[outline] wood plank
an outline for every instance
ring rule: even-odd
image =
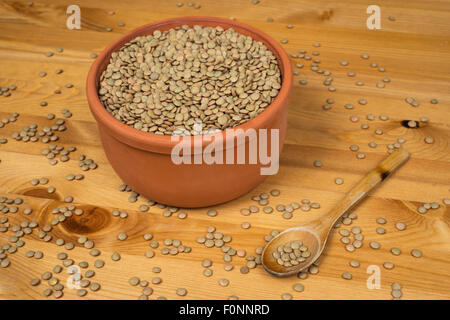
[[[153,286],[152,300],[161,295],[171,299],[179,299],[175,292],[178,287],[186,287],[189,299],[225,299],[233,294],[243,299],[280,299],[282,293],[289,292],[297,299],[390,299],[390,284],[397,282],[403,285],[403,299],[449,299],[450,233],[450,209],[441,201],[450,195],[450,48],[450,22],[448,18],[449,1],[391,1],[382,3],[382,30],[368,31],[365,25],[365,10],[371,2],[355,0],[345,2],[300,0],[265,0],[254,6],[249,0],[229,1],[201,1],[201,10],[160,1],[136,0],[132,6],[122,1],[77,1],[82,10],[82,30],[70,31],[65,26],[67,1],[41,0],[29,8],[24,1],[1,1],[0,6],[0,86],[18,85],[10,97],[0,97],[0,119],[7,118],[14,112],[21,113],[17,121],[0,128],[0,137],[8,138],[8,143],[0,145],[0,196],[25,199],[18,213],[0,213],[0,217],[8,217],[11,226],[24,221],[38,221],[42,227],[54,217],[49,210],[63,205],[62,198],[72,194],[77,206],[86,209],[82,216],[69,218],[51,231],[53,240],[45,243],[37,237],[37,231],[24,237],[25,246],[8,255],[11,265],[0,269],[0,299],[43,299],[42,292],[48,285],[30,286],[29,281],[61,263],[55,256],[65,250],[75,262],[88,261],[102,287],[98,292],[89,292],[85,299],[137,299],[141,289],[128,285],[128,279],[134,275],[147,280],[160,275],[164,283]],[[146,214],[138,210],[144,199],[132,204],[128,200],[128,193],[117,190],[121,183],[108,162],[102,148],[95,121],[89,111],[85,93],[85,80],[92,60],[90,54],[101,50],[119,36],[143,24],[172,17],[190,15],[206,15],[235,18],[263,30],[278,40],[287,38],[286,51],[291,54],[301,49],[320,52],[321,67],[332,72],[337,92],[329,92],[322,83],[324,78],[312,72],[303,59],[293,59],[293,64],[300,62],[306,65],[296,77],[289,109],[288,132],[278,175],[269,177],[247,195],[216,207],[219,213],[215,219],[206,215],[207,209],[182,209],[189,214],[186,220],[162,217],[163,209],[153,207]],[[369,170],[386,155],[386,145],[396,142],[399,137],[406,139],[404,146],[413,154],[409,162],[379,187],[354,211],[359,217],[351,224],[362,228],[365,238],[363,247],[352,254],[345,250],[337,230],[333,230],[328,246],[321,259],[320,272],[303,281],[296,278],[277,279],[271,276],[259,266],[243,276],[238,270],[245,264],[245,258],[233,257],[233,271],[225,271],[222,251],[196,243],[196,238],[204,234],[207,226],[215,225],[219,231],[232,236],[231,246],[253,256],[255,248],[264,244],[263,236],[273,230],[280,230],[309,221],[325,213]],[[45,143],[16,141],[10,136],[33,122],[41,128],[55,123],[46,118],[47,113],[55,113],[59,119],[64,107],[74,114],[67,122],[67,131],[59,133],[58,145],[77,147],[70,161],[51,166],[41,152]],[[270,199],[270,206],[308,199],[321,203],[321,208],[307,212],[297,211],[291,220],[283,219],[280,212],[265,214],[261,212],[245,217],[238,213],[240,209],[254,204],[250,196],[275,189],[281,189],[281,195]],[[159,247],[151,260],[143,256],[149,246],[142,235],[150,231],[161,246],[164,238],[175,238],[192,247],[191,254],[162,255]],[[102,253],[100,257],[107,263],[103,269],[96,269],[88,250],[78,245],[71,252],[55,245],[55,239],[61,238],[75,243],[80,234],[88,236]],[[81,173],[77,160],[80,153],[98,162],[98,169],[84,172],[85,180],[68,182],[64,177],[70,173]],[[381,290],[369,290],[366,286],[368,265],[376,265],[381,267]],[[402,127],[403,120],[415,120],[428,116],[430,122],[416,129]],[[209,278],[203,276],[201,262],[204,257],[212,258],[214,275]],[[440,202],[440,208],[420,215],[416,208],[426,202]],[[376,217],[386,217],[386,235],[376,234]],[[356,143],[367,157],[360,161],[348,147]],[[29,180],[46,176],[50,181],[46,186],[32,186]],[[26,258],[27,250],[44,251],[44,259]],[[114,218],[111,212],[116,209],[128,212],[127,219]],[[416,109],[403,100],[410,95],[421,103]],[[305,285],[305,292],[295,293],[291,286],[299,281]],[[65,288],[63,299],[77,298],[75,290]],[[328,97],[335,100],[331,110],[325,112],[322,107]],[[420,249],[424,256],[418,260],[409,254],[414,247]],[[13,233],[0,233],[0,245],[6,244]],[[368,66],[373,60],[387,69],[384,73]],[[385,77],[392,79],[383,90],[375,84]],[[352,259],[359,259],[362,267],[354,269],[347,264]],[[399,232],[394,226],[397,221],[407,223],[407,229]],[[349,282],[340,277],[343,271],[350,271],[354,278]],[[381,250],[369,249],[369,241],[381,242]],[[123,258],[116,263],[110,259],[112,252],[119,252]],[[118,232],[127,232],[128,239],[122,242],[116,239]],[[403,253],[397,257],[390,253],[391,247],[399,247]],[[229,287],[218,286],[219,278],[230,279]],[[392,271],[381,266],[386,260],[396,264]],[[240,226],[243,221],[251,222],[251,228],[244,231]],[[161,274],[157,275],[150,270],[154,265],[162,268]],[[343,186],[333,183],[336,176],[345,179]],[[57,276],[64,284],[68,276],[64,271]],[[434,137],[434,144],[426,144],[423,139],[428,136]],[[368,61],[359,58],[364,51],[372,56]],[[348,118],[356,114],[361,120],[353,124]],[[23,208],[34,208],[31,216],[24,215]],[[313,167],[314,160],[322,160],[323,168]],[[46,187],[56,186],[55,194],[47,194]],[[365,120],[368,113],[376,115],[376,121]],[[388,121],[378,120],[381,113],[390,116]],[[46,50],[56,52],[52,58],[45,57]],[[343,60],[351,62],[346,68],[338,64]],[[346,103],[354,104],[354,110],[344,109]],[[367,122],[371,127],[365,131],[359,127]],[[373,140],[379,145],[374,149],[367,145]],[[355,71],[356,77],[349,78],[346,71]],[[301,78],[308,80],[307,86],[297,83]],[[368,100],[367,105],[358,105],[358,99]],[[359,87],[353,83],[363,80],[366,85]],[[48,101],[48,107],[40,107],[40,101]],[[374,133],[377,128],[385,132],[381,136]],[[56,53],[57,46],[64,48],[64,53]],[[125,27],[116,26],[119,21],[127,22]],[[65,70],[61,75],[54,74],[58,68]],[[439,99],[439,104],[430,104],[432,98]],[[268,16],[275,18],[273,24],[266,21]],[[38,77],[41,71],[48,72],[46,77]],[[288,23],[295,24],[293,29],[285,28]],[[318,40],[320,49],[311,45]],[[396,21],[387,20],[390,15],[396,17]]]

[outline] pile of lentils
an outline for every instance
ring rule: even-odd
[[[279,246],[276,251],[273,252],[273,257],[277,262],[280,266],[289,267],[297,265],[305,261],[311,254],[307,246],[303,245],[302,241],[297,240],[295,241],[289,242],[284,245]]]
[[[206,132],[214,132],[235,127],[252,119],[265,110],[277,95],[281,86],[281,75],[275,56],[263,43],[229,29],[185,25],[165,31],[155,30],[152,35],[137,37],[112,55],[109,64],[100,77],[99,97],[105,107],[115,118],[128,125],[142,131],[163,135],[181,134],[196,135]],[[202,127],[193,125],[201,123]]]

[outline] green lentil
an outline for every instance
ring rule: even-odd
[[[418,249],[412,249],[411,251],[411,255],[416,258],[418,258],[422,257],[422,252]]]
[[[422,214],[426,213],[427,211],[427,209],[423,206],[421,206],[417,208],[417,211]]]
[[[101,285],[100,284],[96,282],[92,282],[89,287],[91,291],[95,291],[94,292],[99,290],[101,287]]]
[[[209,209],[207,212],[207,215],[211,217],[213,217],[217,216],[217,210],[213,209]]]
[[[176,290],[176,294],[180,296],[186,296],[187,292],[188,291],[184,288],[179,288]]]
[[[75,260],[69,259],[65,259],[67,260],[63,260],[63,264],[65,267],[69,267],[69,266],[73,265],[74,261]]]
[[[267,214],[269,214],[273,212],[273,208],[269,206],[265,206],[263,209],[263,212]]]
[[[208,259],[204,259],[202,262],[202,266],[206,268],[208,268],[212,266],[212,261]]]
[[[398,222],[395,224],[395,228],[400,231],[402,231],[406,229],[406,224],[402,222]]]
[[[73,243],[69,242],[70,243],[66,243],[64,246],[66,250],[72,250],[75,246]]]
[[[127,239],[128,237],[126,233],[122,232],[121,232],[117,235],[117,239],[121,241],[123,241]]]
[[[47,297],[50,296],[53,292],[53,290],[49,288],[48,288],[43,291],[43,295]]]
[[[380,243],[376,242],[377,241],[373,241],[369,243],[369,246],[373,249],[379,249],[381,247]]]
[[[36,286],[40,284],[41,283],[40,279],[36,278],[35,278],[31,280],[30,283],[31,286]]]
[[[276,189],[274,189],[270,191],[270,194],[273,196],[279,196],[280,194],[280,190]]]
[[[355,246],[352,244],[347,244],[345,247],[346,251],[350,252],[354,252],[355,250]]]
[[[293,289],[298,292],[303,292],[304,290],[304,285],[299,283],[293,285]]]
[[[91,278],[95,275],[95,271],[91,270],[88,270],[86,271],[84,276],[87,278]]]
[[[87,294],[87,290],[85,289],[78,289],[77,292],[76,292],[79,297],[82,297],[86,295]]]
[[[123,219],[128,217],[128,213],[127,212],[123,212],[123,211],[119,213],[119,217]]]
[[[391,289],[394,290],[401,290],[402,288],[402,286],[398,283],[394,283],[391,285]]]
[[[50,272],[44,272],[41,276],[42,279],[44,280],[48,280],[52,278],[52,273]]]
[[[92,249],[94,246],[95,245],[93,241],[89,240],[84,243],[84,247],[87,249]]]
[[[224,278],[220,278],[218,282],[220,286],[225,287],[227,287],[229,284],[229,280]]]
[[[401,290],[393,289],[391,293],[391,294],[393,298],[397,298],[397,299],[401,297],[402,296],[402,292]]]
[[[104,266],[105,262],[103,260],[97,259],[99,260],[95,260],[94,265],[96,268],[102,268]]]
[[[187,218],[187,213],[185,212],[179,212],[177,215],[177,216],[179,219],[183,219]]]
[[[322,167],[323,165],[321,161],[319,160],[315,160],[313,163],[314,166],[317,167]]]
[[[67,259],[67,254],[63,252],[57,254],[57,258],[60,260],[64,260]]]
[[[151,287],[147,287],[142,290],[143,295],[148,296],[152,295],[153,293],[153,289]]]
[[[283,293],[281,296],[282,300],[292,300],[293,298],[293,296],[289,293]]]
[[[213,272],[211,269],[204,269],[203,274],[204,276],[208,277],[212,276]]]
[[[349,263],[350,266],[354,268],[358,268],[360,266],[360,262],[356,260],[351,260]]]
[[[346,280],[351,280],[352,278],[352,274],[349,272],[346,272],[342,273],[341,277]]]
[[[116,252],[114,252],[111,257],[112,260],[115,261],[119,261],[121,258],[120,254]]]
[[[430,136],[424,138],[424,142],[428,144],[433,144],[434,142],[434,138],[432,137],[428,137]]]
[[[150,250],[146,250],[145,255],[147,258],[153,258],[155,256],[155,252],[154,251],[149,249]]]
[[[139,284],[140,280],[138,277],[131,277],[129,280],[129,284],[133,286],[137,286]]]

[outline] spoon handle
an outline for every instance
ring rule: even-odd
[[[392,173],[409,159],[410,154],[407,150],[400,148],[392,153],[382,161],[348,192],[345,196],[326,216],[327,223],[322,223],[323,226],[328,225],[328,228],[336,222],[338,218],[348,211],[353,207],[363,198],[379,183],[388,177]]]

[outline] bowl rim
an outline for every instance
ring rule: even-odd
[[[189,16],[187,17],[177,17],[143,25],[121,36],[103,49],[91,66],[87,75],[86,88],[87,99],[91,112],[98,123],[118,140],[139,149],[166,154],[170,154],[172,149],[179,143],[177,139],[172,139],[172,135],[160,135],[139,130],[127,125],[114,117],[109,113],[101,102],[98,95],[98,79],[104,70],[102,66],[104,62],[112,53],[117,51],[125,44],[135,38],[147,34],[148,30],[157,29],[161,26],[187,24],[217,23],[217,27],[227,25],[231,28],[244,29],[250,36],[255,35],[259,38],[264,40],[263,42],[277,58],[282,78],[281,88],[277,96],[259,115],[248,121],[233,128],[225,129],[218,133],[194,136],[184,136],[183,141],[189,140],[191,146],[200,142],[195,137],[203,136],[201,143],[202,149],[218,136],[222,137],[224,145],[229,145],[230,136],[226,134],[228,129],[235,130],[240,129],[244,132],[251,128],[265,128],[266,124],[287,104],[293,84],[293,75],[291,62],[287,54],[280,44],[270,36],[264,32],[244,23],[229,19],[207,16]],[[235,132],[234,138],[245,133]]]

